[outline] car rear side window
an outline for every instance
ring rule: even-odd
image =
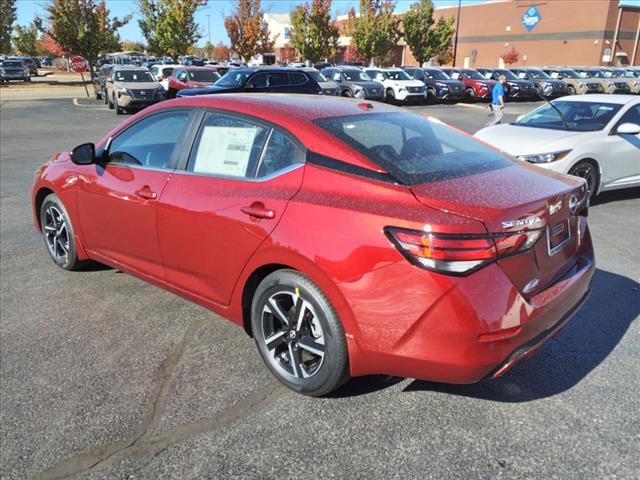
[[[247,121],[216,113],[208,113],[201,126],[190,160],[190,169],[195,173],[231,177],[250,178],[254,176],[266,140],[270,129],[266,127]]]
[[[108,159],[110,163],[124,164],[159,169],[170,169],[174,168],[172,163],[173,153],[187,124],[190,115],[189,111],[171,111],[152,115],[137,122],[113,139],[109,147],[109,154]]]
[[[303,74],[295,72],[291,73],[289,73],[290,77],[290,81],[292,85],[302,85],[306,83],[307,81],[307,77]]]
[[[291,139],[286,135],[279,131],[274,129],[269,137],[268,143],[259,165],[257,176],[264,177],[272,175],[293,165],[304,163],[304,151]]]
[[[413,184],[459,177],[486,172],[515,165],[512,161],[477,141],[446,126],[438,121],[403,112],[396,113],[371,113],[341,117],[334,117],[315,120],[317,125],[383,167],[396,179],[402,183]]]

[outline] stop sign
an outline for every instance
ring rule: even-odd
[[[83,73],[89,71],[89,64],[86,59],[80,56],[75,56],[70,59],[70,67],[73,72],[78,73]]]

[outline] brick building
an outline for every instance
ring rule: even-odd
[[[467,4],[462,0],[458,30],[457,51],[455,62],[457,66],[500,66],[502,55],[513,48],[519,53],[518,65],[640,65],[640,1],[633,0],[638,6],[632,6],[631,0],[621,3],[617,0],[493,0],[479,4]],[[417,65],[408,46],[401,39],[395,48],[389,63],[395,65]],[[288,39],[289,26],[285,18],[287,14],[270,19],[274,26],[273,32],[279,33],[277,52]],[[435,19],[442,17],[457,17],[458,6],[435,8]],[[351,40],[344,35],[340,40],[341,50],[332,61],[340,61],[345,47]],[[341,17],[337,22],[343,31],[347,18]]]

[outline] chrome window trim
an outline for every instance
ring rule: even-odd
[[[268,176],[260,177],[245,177],[222,175],[194,172],[191,170],[175,170],[173,174],[187,175],[212,178],[216,179],[227,180],[243,181],[251,183],[260,183],[268,181],[295,170],[305,165],[305,163],[295,163]]]

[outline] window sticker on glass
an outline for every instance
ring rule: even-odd
[[[236,127],[214,126],[205,126],[202,133],[194,165],[194,172],[238,177],[242,177],[246,175],[255,138],[259,130],[257,127]]]

